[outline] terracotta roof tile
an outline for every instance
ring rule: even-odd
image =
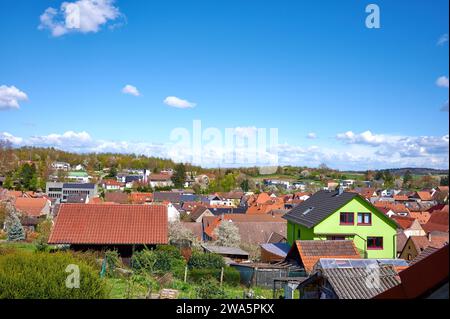
[[[295,242],[295,245],[300,255],[301,261],[304,267],[307,272],[311,272],[313,269],[315,264],[322,258],[343,258],[358,259],[362,257],[351,240],[339,241],[333,241],[325,240],[327,241],[313,240],[300,240]]]
[[[42,211],[48,203],[48,200],[44,198],[33,198],[19,197],[15,199],[15,208],[28,216],[33,217],[38,217],[42,215],[43,215]]]
[[[160,205],[121,205],[113,204],[109,205],[97,204],[86,205],[82,204],[62,204],[59,210],[58,216],[55,221],[55,224],[49,239],[49,244],[166,244],[168,241],[168,219],[166,206]]]

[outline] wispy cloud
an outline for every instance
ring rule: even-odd
[[[179,108],[192,108],[196,106],[196,103],[190,102],[186,100],[173,96],[169,96],[165,98],[163,102],[167,105],[172,107]]]
[[[2,85],[0,87],[0,110],[13,109],[18,109],[20,108],[19,101],[26,101],[28,98],[27,94],[20,90],[14,86],[10,86]]]
[[[40,17],[40,21],[39,30],[48,29],[55,38],[71,32],[87,33],[92,32],[98,32],[102,26],[107,24],[112,21],[117,20],[122,15],[119,10],[114,4],[114,0],[80,0],[73,2],[63,2],[58,10],[52,7],[47,8]]]
[[[309,139],[315,139],[317,138],[317,134],[313,132],[309,132],[311,133],[308,133],[306,137]]]
[[[438,39],[437,44],[437,45],[441,46],[448,42],[449,40],[449,36],[447,32],[446,34],[440,35],[442,36]]]
[[[446,76],[442,76],[440,77],[436,80],[436,84],[438,87],[447,88],[448,90],[449,86],[449,78]]]
[[[135,86],[127,84],[122,90],[122,93],[131,95],[136,96],[140,96],[140,92],[139,91]]]
[[[449,112],[449,100],[447,100],[441,108],[441,111],[445,112]]]

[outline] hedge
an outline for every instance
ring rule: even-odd
[[[221,269],[193,269],[188,272],[188,277],[190,281],[198,283],[205,279],[214,279],[220,281]],[[230,267],[225,267],[224,269],[223,282],[233,286],[239,285],[240,281],[240,275],[239,271],[234,268]]]
[[[11,299],[88,299],[107,298],[107,293],[105,283],[99,276],[98,272],[81,260],[68,253],[30,253],[17,251],[13,252],[4,252],[0,256],[0,299],[6,298]],[[66,288],[66,280],[72,271],[66,273],[66,267],[72,264],[78,266],[80,271],[80,284],[79,288]]]
[[[192,256],[189,260],[188,265],[190,269],[220,269],[223,267],[225,267],[225,263],[224,258],[220,255],[212,253],[193,252]]]

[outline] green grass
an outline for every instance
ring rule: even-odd
[[[0,246],[1,247],[17,249],[18,250],[28,252],[34,252],[35,250],[35,244],[31,243],[23,242],[8,242],[4,243],[1,243]]]
[[[136,283],[131,287],[125,278],[106,278],[107,284],[107,288],[109,291],[109,299],[125,299],[129,298],[134,299],[144,298],[148,291],[147,287]],[[197,297],[196,292],[197,284],[185,283],[181,280],[175,279],[169,284],[162,288],[175,289],[179,291],[179,299],[196,299]],[[223,288],[228,299],[242,299],[244,291],[248,291],[248,289],[243,286],[231,287],[233,286],[223,285]],[[254,291],[255,295],[261,298],[270,299],[273,297],[272,290],[259,287],[255,287],[251,289]],[[156,290],[152,293],[159,293]]]

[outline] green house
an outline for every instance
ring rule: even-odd
[[[295,240],[352,240],[363,258],[396,258],[397,227],[396,223],[363,198],[356,193],[337,191],[329,191],[323,190],[316,193],[307,200],[301,203],[288,212],[284,217],[287,221],[287,236],[289,244],[293,244]]]

